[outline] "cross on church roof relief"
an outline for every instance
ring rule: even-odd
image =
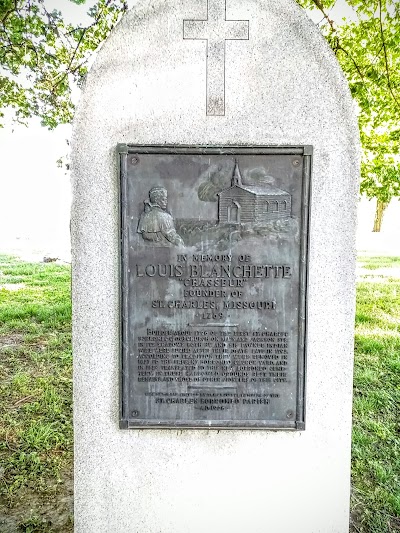
[[[249,20],[227,20],[226,15],[226,0],[207,0],[207,20],[184,20],[183,31],[183,39],[203,40],[207,41],[207,70],[206,111],[207,115],[216,116],[225,116],[225,68],[226,40],[249,40]]]

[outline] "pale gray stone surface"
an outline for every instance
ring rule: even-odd
[[[73,259],[75,484],[75,533],[343,533],[348,531],[354,301],[355,221],[359,155],[357,126],[350,94],[335,59],[318,30],[294,2],[287,0],[227,0],[227,19],[249,21],[249,39],[226,41],[225,116],[206,115],[206,42],[183,38],[183,20],[206,19],[206,0],[143,0],[121,21],[102,48],[91,71],[75,119],[73,146]],[[120,142],[144,144],[285,144],[314,146],[308,309],[308,356],[306,432],[171,430],[118,430],[118,291],[118,181],[115,147]]]

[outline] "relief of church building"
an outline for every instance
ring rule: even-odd
[[[291,195],[284,191],[268,184],[261,184],[256,186],[243,184],[239,167],[236,161],[231,183],[231,187],[225,189],[218,193],[219,199],[219,222],[240,224],[249,223],[261,224],[276,219],[283,218],[287,218],[291,216]]]

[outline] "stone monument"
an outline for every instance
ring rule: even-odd
[[[355,227],[359,164],[358,128],[348,87],[332,52],[305,13],[292,0],[181,0],[177,2],[139,0],[106,40],[88,76],[75,118],[72,157],[74,202],[72,211],[74,342],[75,525],[76,533],[202,533],[206,532],[347,533],[349,517],[353,333],[355,289]]]

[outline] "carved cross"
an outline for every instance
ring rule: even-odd
[[[249,40],[249,21],[243,20],[226,20],[226,0],[207,0],[207,20],[184,20],[184,39],[207,40],[207,84],[206,111],[207,115],[221,116],[225,115],[225,52],[226,40]]]

